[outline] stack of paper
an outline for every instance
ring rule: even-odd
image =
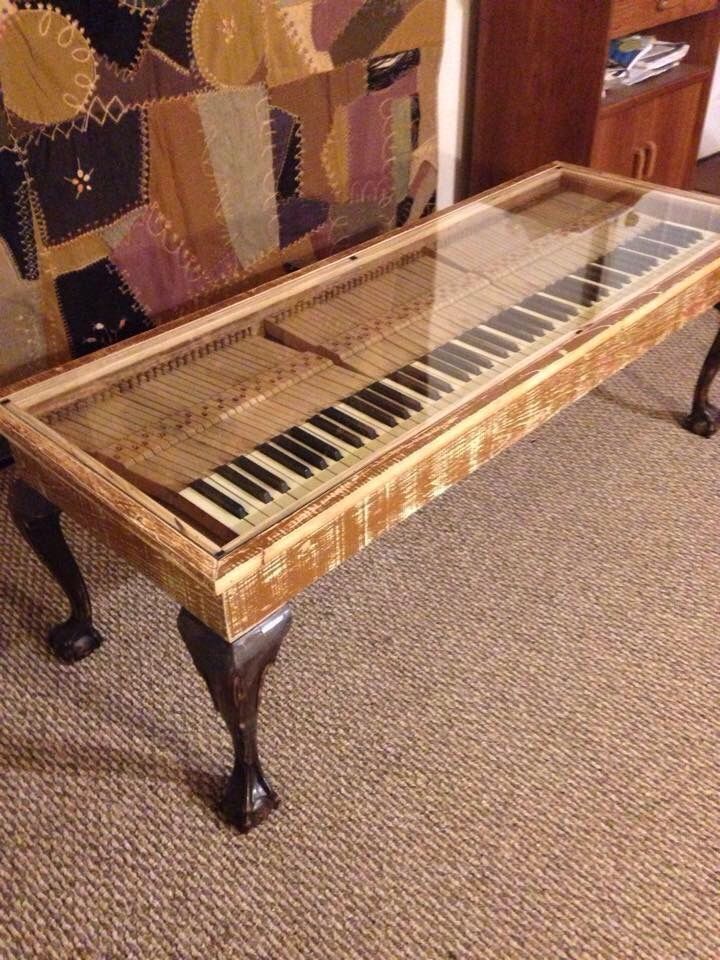
[[[620,39],[612,40],[610,44],[609,59],[605,75],[605,90],[620,85],[632,85],[672,69],[687,55],[689,48],[688,43],[676,43],[657,41],[654,37],[646,35],[634,35]]]

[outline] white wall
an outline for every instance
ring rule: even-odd
[[[438,102],[439,169],[437,203],[438,209],[454,202],[464,133],[465,84],[466,80],[469,15],[472,0],[446,0],[445,37],[444,50],[440,68]]]
[[[704,157],[715,153],[720,152],[720,57],[717,62],[705,120],[705,124],[700,146],[700,157]]]

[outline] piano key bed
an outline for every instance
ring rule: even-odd
[[[530,364],[672,274],[718,242],[717,232],[652,214],[652,203],[629,206],[625,197],[555,191],[510,211],[492,207],[458,222],[455,228],[420,240],[379,264],[360,262],[338,282],[322,285],[262,313],[254,336],[239,336],[236,330],[198,344],[158,366],[45,413],[45,422],[168,508],[218,547],[236,546],[281,519],[389,447]]]

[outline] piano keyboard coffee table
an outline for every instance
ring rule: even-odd
[[[65,510],[180,601],[179,630],[232,736],[236,761],[221,805],[226,816],[244,832],[259,823],[279,803],[259,764],[256,737],[258,699],[264,669],[273,660],[290,625],[289,601],[300,590],[720,299],[720,204],[709,198],[662,189],[559,163],[208,311],[28,381],[1,400],[0,431],[9,439],[19,471],[10,499],[16,525],[66,591],[72,615],[51,632],[50,643],[62,660],[78,661],[101,643],[80,572],[61,533],[59,513]]]

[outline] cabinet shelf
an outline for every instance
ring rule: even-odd
[[[711,71],[708,67],[695,65],[691,63],[681,62],[678,66],[664,73],[635,85],[618,87],[609,90],[600,107],[600,113],[606,113],[630,107],[654,97],[691,83],[703,82],[710,77]]]
[[[474,99],[468,186],[471,193],[507,180],[549,162],[562,160],[675,187],[691,186],[720,37],[720,0],[481,0],[475,51]],[[662,41],[688,43],[688,57],[668,72],[633,86],[616,88],[601,96],[611,38],[646,30]]]

